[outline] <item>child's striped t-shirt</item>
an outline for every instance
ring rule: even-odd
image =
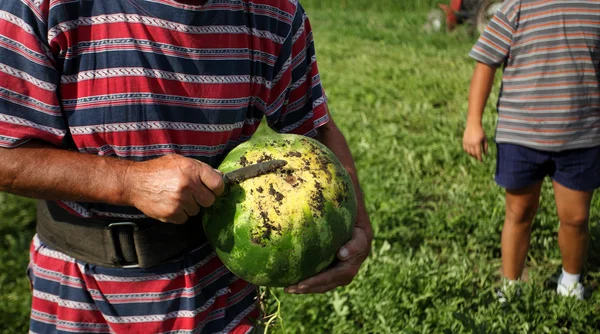
[[[552,0],[507,0],[495,15],[469,54],[478,61],[495,67],[504,66],[501,91],[498,103],[499,116],[496,137],[496,142],[517,144],[545,151],[558,151],[598,146],[600,141],[600,0],[580,0],[576,1]]]

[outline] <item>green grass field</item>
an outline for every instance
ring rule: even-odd
[[[346,135],[356,160],[369,211],[377,233],[372,254],[353,283],[332,293],[310,296],[289,296],[278,290],[274,292],[281,302],[281,318],[269,332],[300,333],[600,333],[600,292],[595,291],[583,302],[557,297],[554,292],[556,278],[561,267],[556,235],[558,225],[550,184],[545,184],[539,213],[536,219],[528,261],[528,282],[523,287],[523,295],[504,308],[495,301],[493,291],[499,284],[500,233],[504,215],[503,191],[493,181],[495,148],[483,164],[476,163],[462,152],[461,142],[470,76],[474,63],[466,56],[474,40],[464,29],[451,33],[424,34],[421,29],[433,1],[363,0],[304,0],[304,4],[312,20],[320,68],[334,118]],[[28,244],[32,234],[33,202],[0,194],[0,333],[21,333],[27,330],[29,294],[25,274]],[[591,291],[595,290],[600,280],[600,202],[596,197],[591,214],[592,247],[584,282]],[[493,137],[496,91],[488,104],[485,125],[490,141]],[[275,298],[270,296],[267,300],[268,312],[275,311]]]

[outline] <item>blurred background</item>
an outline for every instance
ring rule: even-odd
[[[595,198],[591,214],[592,247],[585,276],[586,287],[593,293],[583,302],[557,297],[554,291],[561,266],[557,238],[558,223],[550,182],[544,185],[540,209],[535,221],[522,296],[509,305],[500,307],[493,293],[500,283],[500,234],[504,217],[504,193],[494,182],[495,146],[481,165],[462,152],[462,138],[470,78],[475,64],[467,55],[478,34],[478,27],[496,8],[492,1],[464,1],[452,30],[447,29],[446,13],[437,5],[456,5],[457,1],[413,0],[300,0],[311,20],[316,43],[318,64],[333,116],[347,138],[355,158],[376,236],[371,255],[352,284],[325,295],[289,296],[279,290],[265,291],[264,304],[266,315],[275,314],[268,333],[600,333],[600,294],[595,291],[600,280],[599,199]],[[35,228],[33,201],[0,193],[0,333],[27,333],[30,298],[26,271],[29,244]],[[499,86],[498,81],[483,119],[488,138],[493,143],[496,98]],[[482,2],[489,6],[477,14],[470,8],[481,8]]]

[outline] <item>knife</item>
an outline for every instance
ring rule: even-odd
[[[281,168],[286,165],[287,165],[287,161],[283,160],[272,160],[270,161],[262,162],[251,165],[234,170],[223,175],[223,180],[226,188],[232,184],[241,182],[248,179],[269,173]]]

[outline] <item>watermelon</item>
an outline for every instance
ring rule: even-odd
[[[204,211],[203,224],[208,239],[215,249],[218,256],[229,270],[242,279],[259,286],[282,287],[291,285],[318,273],[331,264],[340,248],[351,238],[357,210],[357,201],[351,178],[334,154],[325,146],[312,138],[289,134],[278,134],[267,136],[256,137],[234,148],[226,157],[218,169],[225,173],[255,163],[276,159],[282,159],[288,162],[286,166],[276,171],[231,185],[222,196],[218,197],[213,206]]]

